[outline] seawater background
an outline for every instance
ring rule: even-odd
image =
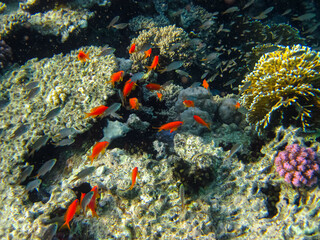
[[[319,238],[318,203],[318,184],[312,188],[294,188],[279,177],[273,166],[274,157],[288,144],[295,142],[319,150],[318,142],[308,141],[298,128],[291,127],[287,129],[280,127],[259,136],[245,120],[244,113],[234,107],[238,100],[238,87],[264,52],[254,52],[251,48],[264,44],[291,46],[297,43],[319,51],[319,1],[279,1],[272,3],[265,1],[91,1],[62,2],[7,1],[0,18],[1,30],[0,56],[2,76],[0,88],[1,114],[0,120],[1,152],[1,238],[18,239],[35,239],[50,235],[46,230],[54,221],[61,227],[66,209],[75,198],[80,199],[81,192],[86,193],[95,185],[99,186],[101,196],[97,203],[98,219],[77,214],[71,222],[71,230],[58,230],[53,239],[124,239],[128,238],[145,239],[291,239]],[[155,70],[145,79],[138,79],[136,88],[129,96],[138,98],[142,105],[138,111],[132,110],[127,103],[117,112],[122,118],[105,117],[94,119],[84,119],[84,113],[99,105],[109,105],[122,102],[118,92],[133,73],[144,72],[157,54],[160,60],[158,69],[163,69],[172,62],[184,61],[180,69],[188,74],[182,75],[173,70],[162,74]],[[107,150],[94,161],[95,171],[82,179],[72,181],[78,172],[91,166],[86,157],[91,154],[93,144],[106,137],[112,140]],[[39,189],[25,193],[26,186],[44,163],[53,158],[58,159],[52,170],[43,177]],[[172,133],[152,129],[175,120],[184,120],[184,125]],[[158,100],[156,93],[144,89],[150,81],[166,85],[162,101]],[[128,48],[134,42],[140,50],[147,44],[152,45],[152,56],[145,60],[143,51],[128,55]],[[113,88],[107,82],[113,72],[126,70],[124,81]],[[141,176],[132,191],[120,191],[131,185],[131,170],[137,166]],[[192,120],[195,113],[210,123],[210,130]],[[108,25],[115,16],[119,16],[118,23],[128,23],[127,27],[120,29]],[[21,183],[22,172],[30,165],[35,166],[32,174]],[[80,50],[89,53],[90,60],[83,63],[76,58]],[[195,102],[195,108],[185,108],[182,101],[189,98]],[[115,51],[105,56],[100,54],[107,43]],[[209,81],[211,94],[200,85],[204,77]],[[47,114],[58,106],[62,109],[50,119],[46,119]],[[230,150],[237,144],[242,144],[242,148],[229,158]],[[66,129],[74,129],[63,137],[58,134]],[[184,187],[184,200],[179,195],[182,183]],[[71,140],[67,145],[59,146],[62,140]]]

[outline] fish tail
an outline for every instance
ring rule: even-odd
[[[85,115],[84,119],[88,118],[92,115],[89,113],[84,113]]]
[[[70,226],[68,222],[65,222],[59,229],[59,231],[66,226],[67,226],[70,231]]]
[[[91,160],[91,164],[93,164],[94,158],[95,157],[89,156],[87,157]]]
[[[99,217],[94,208],[90,208],[91,212],[92,212],[92,216],[95,217],[99,218]]]
[[[148,72],[152,70],[153,68],[150,66],[145,66],[148,70]]]

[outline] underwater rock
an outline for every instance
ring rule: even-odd
[[[126,122],[128,127],[132,129],[141,131],[142,132],[146,130],[150,125],[150,123],[145,121],[143,121],[135,114],[133,113],[129,115],[127,122]]]
[[[234,123],[238,124],[241,122],[242,118],[242,114],[239,112],[238,112],[236,107],[237,99],[233,98],[226,98],[224,99],[223,99],[219,106],[218,113],[219,116],[223,123],[229,124]]]
[[[100,141],[106,141],[110,142],[115,139],[120,137],[124,137],[131,129],[127,126],[127,124],[119,122],[120,121],[113,121],[107,120],[108,124],[103,130],[104,136]]]
[[[192,134],[195,135],[200,135],[204,132],[210,130],[196,121],[195,122],[194,115],[198,116],[204,120],[209,126],[213,124],[212,123],[211,117],[208,112],[203,111],[198,108],[195,108],[191,107],[186,110],[180,114],[180,118],[184,123],[181,127],[181,131],[187,131]]]

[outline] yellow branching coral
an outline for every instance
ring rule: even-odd
[[[242,94],[239,102],[248,110],[246,118],[249,123],[255,125],[257,130],[265,129],[270,126],[284,125],[286,126],[291,124],[302,127],[304,130],[310,127],[314,128],[319,124],[320,110],[320,59],[319,52],[313,51],[308,47],[297,45],[291,47],[277,46],[277,50],[263,55],[256,64],[253,71],[247,75],[239,89]]]

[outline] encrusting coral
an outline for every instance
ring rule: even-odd
[[[300,127],[304,130],[309,127],[317,127],[320,107],[320,72],[320,61],[319,52],[313,51],[308,47],[297,45],[290,47],[276,46],[275,51],[264,54],[259,60],[255,66],[254,70],[248,74],[239,89],[241,93],[240,103],[249,110],[246,116],[246,120],[251,124],[255,125],[257,130],[273,127],[281,125],[287,126],[291,124]]]
[[[132,69],[135,70],[143,70],[142,65],[147,65],[149,59],[144,59],[145,55],[143,51],[140,51],[146,44],[150,44],[152,48],[159,48],[159,62],[162,68],[174,61],[179,60],[184,60],[188,59],[190,65],[193,54],[189,47],[189,38],[186,32],[181,28],[179,28],[174,25],[170,25],[163,27],[154,27],[147,30],[141,31],[138,37],[133,39],[131,42],[136,44],[136,49],[139,51],[132,54],[131,54],[130,58],[133,62]],[[177,48],[174,51],[169,49],[176,44]]]
[[[320,170],[316,152],[311,148],[300,147],[298,144],[287,145],[284,151],[279,152],[278,156],[275,159],[276,170],[280,176],[284,177],[285,181],[292,184],[297,187],[299,187],[303,185],[310,186],[314,185],[318,180],[316,175]]]

